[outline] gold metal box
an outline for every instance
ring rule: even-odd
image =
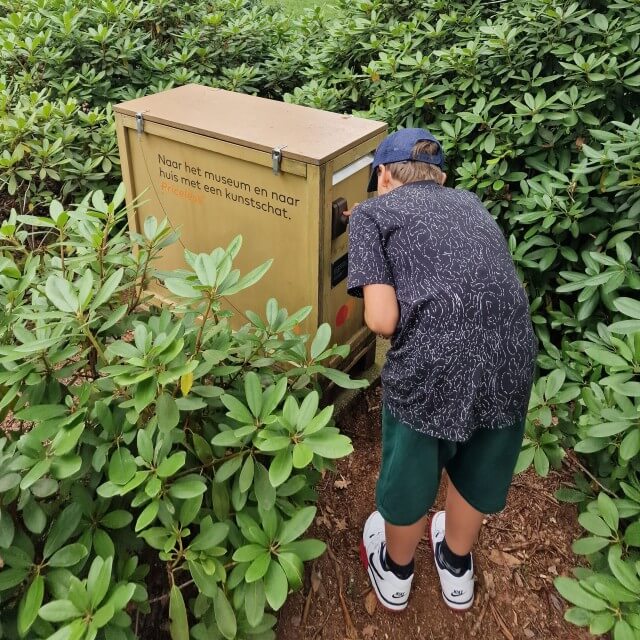
[[[373,348],[374,338],[364,324],[362,301],[348,297],[346,289],[348,237],[347,226],[342,211],[365,198],[373,152],[386,133],[387,124],[197,85],[189,85],[118,104],[115,108],[119,149],[130,211],[129,228],[139,232],[147,216],[166,217],[181,234],[181,244],[164,249],[158,265],[163,271],[184,267],[184,248],[200,254],[228,244],[237,234],[243,235],[243,247],[235,263],[243,273],[272,257],[275,262],[260,283],[232,297],[231,304],[240,312],[250,309],[263,314],[267,299],[274,297],[291,312],[310,304],[314,309],[302,329],[311,333],[325,321],[332,326],[334,342],[351,344],[351,357],[342,365],[347,369]]]

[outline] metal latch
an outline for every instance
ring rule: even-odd
[[[144,122],[143,115],[141,112],[137,112],[135,115],[136,126],[136,130],[138,134],[139,135],[143,133],[144,131]]]
[[[281,166],[282,158],[282,149],[286,148],[287,145],[280,145],[280,146],[273,148],[271,153],[272,161],[272,167],[274,175],[279,175]]]

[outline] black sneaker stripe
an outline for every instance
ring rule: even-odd
[[[393,608],[406,603],[408,600],[408,593],[406,598],[402,601],[391,601],[386,598],[382,593],[378,584],[375,574],[379,575],[375,569],[375,566],[369,564],[369,573],[373,581],[377,597],[382,600]],[[371,554],[370,558],[374,556]],[[370,570],[373,568],[373,572]],[[384,578],[379,578],[382,580]]]
[[[374,558],[374,554],[372,552],[369,556],[369,565],[373,570],[376,574],[380,580],[384,580],[384,577],[380,575],[374,563],[373,562]]]

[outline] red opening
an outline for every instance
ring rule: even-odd
[[[340,307],[336,315],[336,326],[341,327],[345,323],[348,318],[350,311],[349,306],[345,304]]]

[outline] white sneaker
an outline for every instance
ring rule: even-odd
[[[360,547],[360,557],[368,574],[376,596],[383,607],[396,612],[404,610],[407,606],[413,576],[403,580],[399,578],[391,571],[386,569],[384,560],[386,551],[385,534],[385,521],[379,512],[375,511],[369,517],[364,525],[363,536]]]
[[[465,611],[472,607],[474,599],[474,576],[473,557],[471,557],[471,567],[466,573],[459,577],[454,575],[446,568],[440,565],[438,559],[439,546],[445,539],[445,511],[439,511],[433,517],[431,523],[431,540],[436,568],[439,575],[443,597],[446,604],[451,608],[457,611]]]

